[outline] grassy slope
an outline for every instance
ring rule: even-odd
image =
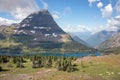
[[[91,51],[95,51],[96,50],[87,47],[83,45],[76,42],[72,42],[68,40],[71,40],[71,37],[68,35],[62,35],[62,36],[61,40],[66,43],[62,43],[46,42],[40,42],[36,43],[36,45],[33,44],[35,43],[30,41],[35,37],[28,35],[30,36],[26,35],[18,35],[20,36],[16,35],[17,36],[13,35],[14,32],[12,31],[16,28],[13,26],[9,26],[3,30],[2,33],[5,38],[5,39],[0,40],[0,48],[10,48],[11,46],[16,47],[16,46],[20,48],[21,50],[22,48],[22,52],[27,53],[31,52],[30,51],[30,49],[28,49],[28,48],[32,48],[31,49],[31,51],[40,53],[43,52],[56,52],[54,53],[58,52],[57,53],[61,52],[62,54],[62,52],[64,53],[79,52],[89,51],[87,52]],[[23,47],[28,47],[26,48]],[[37,52],[36,50],[37,48]]]
[[[116,53],[114,54],[119,54],[120,52],[120,47],[117,47],[113,48],[108,48],[100,51],[103,52],[105,54]]]
[[[14,46],[17,46],[21,44],[13,42],[12,42],[4,40],[5,41],[1,40],[0,41],[0,47],[3,48]]]
[[[9,70],[11,71],[6,71],[0,72],[0,80],[6,80],[4,79],[11,80],[28,80],[32,79],[35,80],[120,80],[120,54],[118,55],[111,55],[95,57],[85,57],[81,59],[77,59],[74,63],[75,63],[79,66],[75,66],[79,69],[77,71],[69,73],[68,72],[58,71],[53,68],[41,68],[33,69],[29,66],[31,66],[31,63],[29,61],[25,64],[24,64],[26,67],[22,69],[17,69],[14,67]],[[5,64],[1,64],[4,69],[8,69]],[[83,66],[81,66],[81,61],[83,62]]]

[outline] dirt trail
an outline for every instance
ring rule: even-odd
[[[47,70],[42,70],[37,72],[33,74],[28,73],[30,74],[18,74],[14,75],[10,74],[6,74],[0,75],[0,80],[39,80],[37,79],[41,80],[45,80],[41,78],[44,78],[48,76],[48,74],[52,74],[51,73],[56,71],[56,69],[49,69]]]

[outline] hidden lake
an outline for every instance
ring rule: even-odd
[[[60,56],[71,57],[79,57],[92,56],[100,56],[102,54],[99,52],[86,52],[72,53],[52,53],[46,52],[48,53],[33,53],[25,54],[21,53],[17,54],[9,53],[0,53],[0,55],[14,56],[35,56],[33,55],[42,56],[55,56],[60,57],[58,56],[62,57]]]

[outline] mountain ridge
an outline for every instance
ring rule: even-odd
[[[30,14],[29,16],[24,19],[22,19],[24,20],[20,22],[19,27],[18,25],[15,31],[14,29],[14,34],[21,34],[30,35],[34,36],[34,40],[39,41],[53,41],[58,42],[62,42],[66,41],[64,42],[70,41],[69,34],[68,36],[57,24],[52,17],[48,10],[40,10],[39,12]],[[64,41],[62,38],[65,38],[65,39]],[[67,36],[69,39],[66,38]]]
[[[89,45],[95,48],[100,44],[109,38],[113,36],[116,32],[115,31],[111,31],[103,30],[94,34],[88,39],[86,41]]]
[[[105,41],[100,44],[97,48],[100,49],[104,49],[115,48],[120,47],[120,32],[118,32],[111,37]]]
[[[52,16],[49,12],[48,10],[42,10],[36,13],[33,13],[29,15],[18,24],[14,26],[15,25],[12,25],[3,30],[4,35],[5,33],[6,39],[4,42],[4,43],[6,43],[1,45],[10,44],[5,46],[1,46],[1,51],[3,50],[4,53],[4,50],[8,49],[10,50],[9,53],[12,49],[12,52],[17,49],[18,49],[18,52],[27,53],[35,52],[39,53],[44,52],[68,52],[66,53],[77,52],[90,51],[95,50],[84,45],[73,40],[72,37],[61,29],[54,20]],[[10,49],[10,45],[12,46]],[[3,41],[1,41],[2,44]]]

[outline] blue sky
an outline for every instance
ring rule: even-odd
[[[31,13],[39,10],[45,8],[43,9],[48,9],[53,16],[55,20],[61,28],[65,30],[67,32],[88,32],[86,31],[96,32],[105,29],[116,29],[116,17],[120,18],[119,17],[120,8],[119,10],[120,4],[120,0],[11,0],[13,1],[7,0],[1,0],[0,3],[0,25],[5,24],[9,24],[13,22],[18,22],[22,20],[24,18]],[[113,22],[113,24],[110,23]]]

